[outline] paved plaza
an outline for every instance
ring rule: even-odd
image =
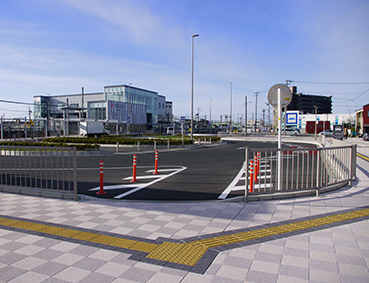
[[[224,246],[205,254],[194,268],[186,268],[186,265],[147,259],[144,252],[147,247],[155,247],[163,243],[184,243],[212,236],[229,235],[283,225],[350,212],[361,211],[369,207],[369,161],[357,157],[357,178],[352,187],[346,187],[320,196],[245,203],[212,201],[200,202],[154,202],[120,201],[90,199],[77,202],[4,193],[0,193],[0,218],[67,228],[99,235],[123,237],[127,240],[147,244],[133,251],[102,245],[92,241],[80,241],[53,235],[49,236],[20,229],[2,226],[0,230],[0,282],[161,282],[365,282],[369,282],[369,216],[303,230],[296,233],[287,233],[277,237],[270,237]],[[358,153],[369,157],[369,142],[349,138],[349,143],[358,142]]]

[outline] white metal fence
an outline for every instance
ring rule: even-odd
[[[14,187],[26,189],[39,189],[47,191],[58,192],[73,194],[73,199],[77,201],[76,148],[44,147],[31,147],[9,146],[0,146],[0,185],[10,187]]]
[[[349,182],[350,184],[355,177],[356,171],[356,145],[347,146],[318,148],[299,148],[277,149],[250,149],[246,148],[245,160],[245,164],[248,164],[245,174],[246,175],[245,194],[252,193],[256,194],[274,192],[281,192],[311,189],[320,189],[327,186],[344,182]]]

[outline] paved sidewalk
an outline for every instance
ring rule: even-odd
[[[0,282],[181,282],[369,282],[369,222],[367,218],[356,222],[341,224],[334,227],[318,229],[297,235],[290,234],[286,237],[233,248],[218,252],[203,272],[198,273],[178,268],[144,262],[132,257],[132,253],[103,248],[96,244],[83,244],[56,237],[45,237],[35,234],[0,228]],[[154,242],[161,238],[169,241],[182,240],[198,236],[260,226],[267,224],[276,224],[283,221],[293,221],[300,218],[344,211],[369,206],[369,162],[358,157],[357,162],[357,172],[358,180],[352,188],[347,187],[316,197],[254,202],[248,204],[227,202],[131,202],[94,200],[77,202],[0,193],[0,217],[11,217],[73,227],[77,229],[108,233]],[[369,156],[369,142],[365,143],[350,138],[347,142],[358,142],[358,153]]]

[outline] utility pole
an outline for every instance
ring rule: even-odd
[[[270,132],[270,124],[271,126],[270,119],[270,104],[268,103],[265,104],[268,106],[268,129]]]
[[[255,134],[257,130],[257,98],[259,94],[259,92],[255,92]]]
[[[245,135],[247,138],[247,96],[245,96]]]
[[[265,127],[265,109],[262,109],[263,113],[263,121]]]

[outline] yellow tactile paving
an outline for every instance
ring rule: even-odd
[[[165,242],[160,245],[146,242],[127,239],[95,233],[65,228],[49,225],[34,223],[31,221],[24,221],[4,218],[0,216],[0,225],[49,234],[70,238],[117,247],[148,253],[147,258],[186,265],[193,266],[198,262],[208,249],[221,246],[257,239],[320,226],[369,215],[369,209],[361,209],[361,210],[349,212],[307,220],[270,227],[236,233],[179,244],[177,243]]]

